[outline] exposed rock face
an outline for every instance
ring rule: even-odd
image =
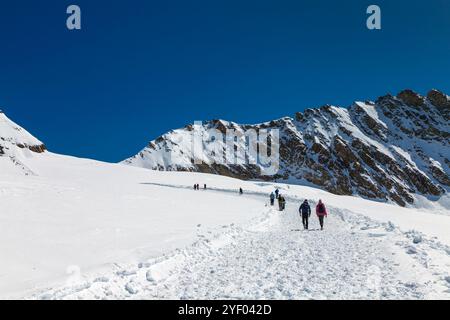
[[[421,96],[413,91],[408,89],[403,91],[402,91],[396,96],[406,104],[417,108],[424,105],[425,103],[425,99]]]
[[[272,176],[262,176],[259,165],[218,165],[211,162],[211,154],[206,150],[202,157],[204,163],[200,165],[193,164],[193,154],[191,149],[193,124],[166,134],[154,141],[137,155],[123,162],[127,164],[160,170],[177,170],[213,173],[246,179],[256,179],[313,184],[336,194],[347,195],[355,194],[368,198],[382,200],[391,200],[403,206],[414,201],[413,195],[418,194],[436,198],[449,191],[450,142],[450,97],[436,90],[432,90],[424,97],[410,90],[404,90],[396,96],[388,95],[381,97],[375,102],[356,102],[348,108],[333,107],[329,105],[296,113],[294,118],[284,118],[257,125],[244,125],[218,120],[203,123],[201,130],[205,131],[210,128],[218,128],[222,133],[228,129],[234,129],[239,132],[250,129],[280,129],[280,171]],[[242,147],[243,141],[236,141],[237,147]]]
[[[436,90],[432,90],[428,93],[427,97],[432,104],[437,107],[440,112],[448,119],[450,116],[450,101],[448,96]]]
[[[46,147],[44,144],[36,145],[29,145],[18,143],[17,142],[16,146],[22,149],[26,148],[36,153],[42,153],[46,151]]]

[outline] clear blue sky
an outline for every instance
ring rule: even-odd
[[[0,105],[11,118],[22,125],[43,141],[55,152],[110,161],[119,161],[138,152],[150,140],[167,131],[195,121],[222,118],[239,122],[254,123],[293,114],[297,111],[327,103],[346,106],[356,99],[373,99],[388,92],[395,93],[404,88],[410,88],[425,94],[431,87],[450,92],[450,2],[446,0],[409,1],[403,0],[388,1],[260,0],[157,1],[145,0],[112,1],[58,0],[27,1],[17,0],[0,3]],[[377,3],[382,9],[382,31],[369,31],[366,27],[366,7]],[[82,31],[66,30],[66,7],[75,3],[82,8]]]

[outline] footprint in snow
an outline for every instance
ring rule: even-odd
[[[127,283],[125,286],[125,290],[131,294],[133,294],[133,295],[138,293],[138,290],[131,284],[133,283]]]
[[[386,236],[386,234],[378,233],[369,233],[369,237],[373,237],[374,238]]]
[[[109,278],[107,277],[99,277],[95,279],[94,282],[102,282],[104,283],[109,281]]]
[[[134,270],[121,270],[123,271],[118,271],[116,274],[119,276],[124,277],[129,276],[136,275],[137,272]]]
[[[421,241],[423,240],[421,235],[415,235],[413,239],[413,243],[416,244],[423,242]]]
[[[156,280],[154,276],[153,275],[152,270],[148,270],[146,273],[146,279],[147,281],[152,283],[156,283]]]
[[[407,254],[417,254],[417,249],[415,247],[411,246],[410,246],[408,247],[407,248]]]

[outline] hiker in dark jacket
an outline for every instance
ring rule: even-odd
[[[279,195],[279,189],[276,189],[275,192],[276,199],[278,199]]]
[[[279,210],[282,211],[285,209],[285,205],[286,201],[284,197],[280,194],[279,194],[278,198]]]
[[[270,205],[273,206],[274,204],[275,199],[275,195],[273,191],[270,195]]]
[[[302,222],[305,230],[308,230],[308,220],[311,215],[311,208],[307,200],[305,199],[303,203],[301,205],[299,209],[299,212],[302,218]]]
[[[320,225],[321,226],[321,230],[323,230],[324,221],[324,217],[327,217],[328,214],[325,206],[321,199],[319,201],[316,207],[316,215],[318,216]]]

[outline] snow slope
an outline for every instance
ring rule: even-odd
[[[33,136],[27,131],[12,121],[0,110],[0,165],[5,168],[3,171],[8,172],[14,171],[21,174],[30,175],[34,174],[24,163],[25,159],[32,157],[33,153],[41,153],[45,152],[46,148],[44,144]]]
[[[449,275],[450,231],[450,214],[444,207],[440,212],[405,208],[348,196],[338,196],[313,188],[281,184],[277,185],[288,200],[288,212],[280,215],[266,207],[267,194],[274,189],[274,184],[249,182],[208,174],[154,171],[57,155],[47,152],[33,155],[26,163],[37,175],[25,176],[2,169],[0,175],[0,200],[2,204],[0,215],[0,251],[2,255],[0,293],[2,297],[65,298],[181,298],[185,297],[234,298],[332,298],[386,298],[447,298],[445,277]],[[296,212],[299,201],[306,197],[314,201],[321,197],[330,208],[331,216],[327,223],[329,227],[323,235],[289,232],[300,227]],[[376,292],[362,291],[368,281],[367,266],[391,280]],[[307,275],[315,269],[322,270],[311,284],[312,288],[305,288]],[[193,183],[208,184],[208,191],[193,191]],[[265,283],[259,291],[253,291],[255,283]],[[237,195],[237,187],[245,188],[244,196]],[[415,237],[422,238],[418,245],[412,242]],[[327,244],[322,250],[315,242]],[[413,264],[417,270],[408,270]],[[394,260],[391,251],[397,254]]]
[[[27,159],[26,165],[37,174],[26,176],[18,173],[15,169],[0,161],[0,254],[2,262],[0,266],[0,297],[21,295],[24,291],[54,283],[60,283],[73,278],[80,269],[82,273],[110,266],[118,262],[137,261],[143,257],[157,256],[179,247],[184,247],[194,240],[198,225],[214,229],[226,224],[242,222],[258,214],[262,206],[262,200],[240,199],[199,191],[195,193],[190,190],[171,190],[149,184],[154,174],[147,170],[62,156],[46,152]],[[185,177],[193,184],[196,178]],[[227,205],[214,205],[225,201]]]
[[[244,224],[228,226],[216,234],[202,228],[198,230],[196,243],[183,250],[177,250],[167,255],[132,264],[118,265],[107,273],[97,274],[73,284],[46,290],[34,294],[29,298],[42,299],[450,299],[450,280],[449,276],[450,256],[449,248],[434,239],[429,239],[414,231],[403,232],[391,223],[380,223],[361,215],[330,206],[331,215],[326,221],[325,231],[319,231],[317,219],[312,217],[309,231],[301,230],[297,212],[298,202],[289,201],[286,212],[281,213],[268,206],[261,210],[261,215]],[[217,192],[225,196],[232,190],[222,190]],[[259,196],[253,194],[244,196],[249,200]],[[235,194],[235,200],[243,198]]]
[[[0,136],[3,143],[9,143],[10,145],[35,146],[39,146],[44,144],[37,139],[24,129],[12,121],[0,110]]]

